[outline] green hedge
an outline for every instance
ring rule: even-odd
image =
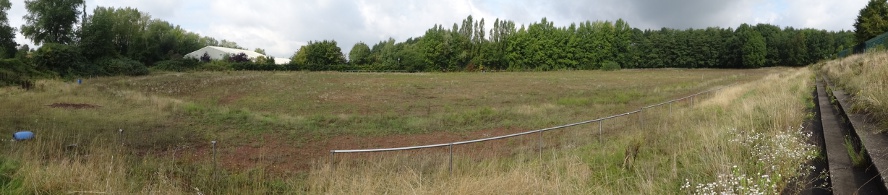
[[[27,83],[31,83],[33,79],[50,76],[49,74],[37,70],[37,68],[33,65],[24,63],[18,59],[2,59],[0,62],[0,86],[15,85],[21,85]]]

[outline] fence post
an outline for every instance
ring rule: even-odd
[[[335,173],[334,174],[335,170],[335,150],[330,150],[330,164],[329,162],[330,170],[330,177],[329,177],[331,187],[334,183],[335,185],[335,177],[334,179]]]
[[[213,158],[213,164],[212,177],[214,181],[218,181],[217,178],[217,156],[216,145],[217,141],[213,140],[214,141],[211,141],[212,146]],[[219,182],[213,182],[213,192],[216,192],[217,188],[217,183]]]
[[[543,142],[543,132],[541,129],[539,132],[539,158],[542,165],[542,158]]]
[[[601,119],[598,121],[599,125],[599,144],[603,143],[602,142],[602,123],[603,119]]]
[[[640,123],[640,129],[643,130],[644,130],[644,121],[643,114],[645,109],[646,108],[642,107],[639,112],[638,115],[638,116]]]
[[[449,146],[449,168],[450,174],[452,177],[453,173],[453,143],[450,143]]]

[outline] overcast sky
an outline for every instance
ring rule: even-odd
[[[519,24],[527,24],[538,21],[544,17],[560,26],[586,21],[625,19],[632,27],[643,29],[675,28],[736,27],[743,23],[769,23],[783,27],[812,28],[831,30],[853,30],[853,23],[858,13],[866,4],[867,0],[556,0],[311,0],[259,0],[255,1],[233,0],[86,0],[87,12],[91,13],[96,6],[115,7],[133,7],[156,18],[162,19],[202,35],[237,42],[240,46],[251,49],[262,48],[270,55],[278,57],[289,57],[301,46],[312,40],[336,40],[346,56],[354,44],[360,41],[372,45],[390,37],[400,42],[410,37],[420,36],[435,24],[443,24],[447,28],[471,14],[477,21],[484,17],[488,31],[496,18],[512,20]],[[12,0],[12,8],[9,13],[10,25],[19,29],[23,23],[22,16],[26,15],[23,0]],[[16,40],[19,44],[33,44],[19,34]]]

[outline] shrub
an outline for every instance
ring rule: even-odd
[[[621,68],[619,64],[615,62],[611,61],[606,61],[601,64],[601,70],[606,71],[613,71],[620,70]]]
[[[145,75],[149,74],[149,71],[145,65],[140,62],[126,58],[103,58],[96,61],[95,64],[97,66],[104,69],[104,75],[125,75],[134,76]]]
[[[212,71],[221,71],[232,70],[232,64],[226,61],[218,60],[214,61],[212,61],[208,63],[204,63],[200,65],[199,69],[201,70]]]
[[[206,63],[211,61],[211,58],[207,52],[206,52],[199,58],[200,62],[202,62]]]
[[[239,54],[232,55],[228,57],[228,61],[231,62],[237,63],[250,62],[250,60],[248,56],[244,53],[237,53]]]
[[[169,60],[161,61],[156,63],[152,68],[158,70],[175,71],[179,72],[184,71],[193,70],[199,67],[202,62],[196,59],[187,58],[183,58],[185,59]]]
[[[32,79],[40,77],[45,77],[46,73],[37,70],[34,65],[25,63],[17,59],[2,59],[0,62],[0,86],[13,85],[22,85],[24,86],[32,83]]]
[[[94,73],[93,70],[87,70],[84,63],[85,59],[81,55],[80,51],[76,48],[68,45],[52,43],[46,43],[34,53],[33,61],[38,68],[53,71],[63,76],[74,75],[84,75]]]
[[[269,71],[280,71],[289,70],[290,67],[285,66],[281,65],[272,64],[264,63],[259,63],[245,62],[243,63],[236,63],[232,64],[232,69],[237,70],[248,70]]]

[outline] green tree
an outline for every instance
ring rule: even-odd
[[[7,13],[11,7],[11,4],[9,0],[0,0],[0,58],[10,58],[15,57],[17,50],[17,44],[14,39],[16,29],[10,26],[9,27]]]
[[[256,48],[254,51],[254,52],[259,53],[265,55],[266,55],[266,54],[265,50],[260,48]]]
[[[371,51],[368,45],[362,42],[359,42],[354,45],[349,53],[349,60],[351,64],[358,65],[363,65],[368,64],[369,60],[370,53]]]
[[[81,32],[81,37],[79,47],[84,57],[89,60],[95,60],[104,57],[119,55],[118,50],[114,42],[116,39],[114,29],[115,25],[114,23],[115,17],[112,9],[103,7],[97,7],[88,21],[86,21]]]
[[[766,60],[767,50],[764,39],[761,34],[748,25],[748,24],[743,23],[737,30],[739,40],[739,44],[741,44],[741,55],[742,63],[743,67],[750,68],[757,68],[761,67],[765,64]]]
[[[48,43],[58,43],[65,44],[70,43],[74,40],[74,36],[75,29],[74,25],[78,20],[81,13],[79,8],[84,4],[84,0],[27,0],[24,4],[29,13],[23,17],[25,23],[21,28],[22,34],[37,44]]]
[[[341,48],[338,47],[336,41],[323,40],[319,42],[314,42],[310,41],[307,45],[301,47],[292,58],[293,63],[306,66],[323,66],[344,64],[346,61],[344,56],[341,51]]]
[[[888,31],[888,1],[884,0],[870,0],[866,6],[858,12],[859,14],[854,24],[856,36],[858,42],[863,42]]]

